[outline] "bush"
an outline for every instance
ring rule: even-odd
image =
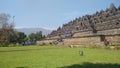
[[[15,47],[17,45],[13,44],[9,44],[8,47]]]
[[[0,43],[0,47],[8,47],[8,44],[6,43]]]

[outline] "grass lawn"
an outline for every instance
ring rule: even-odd
[[[66,48],[55,46],[24,46],[22,47],[0,47],[0,68],[120,68],[120,50],[115,50],[103,49],[99,49],[83,48]],[[81,51],[81,49],[84,53],[84,55],[82,56],[79,55],[79,51]]]

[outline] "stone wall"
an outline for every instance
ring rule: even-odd
[[[74,38],[64,39],[64,44],[74,45],[79,44],[91,44],[96,43],[96,45],[99,41],[100,43],[100,41],[99,37],[95,36],[97,37],[88,37],[78,38]]]
[[[85,37],[94,36],[98,35],[96,36],[103,35],[116,35],[120,34],[120,28],[115,28],[117,29],[112,29],[104,30],[100,30],[95,33],[94,33],[91,31],[78,32],[74,33],[73,37]]]
[[[80,44],[85,45],[83,44],[87,45],[85,44],[92,45],[104,45],[104,40],[107,39],[105,40],[109,41],[110,45],[119,44],[120,44],[120,35],[96,35],[96,36],[82,37],[71,38],[67,38],[61,39],[64,41],[62,42],[57,43],[60,44],[58,43],[62,44],[61,43],[65,45],[82,45]],[[45,44],[43,43],[48,44],[53,44],[54,41],[57,41],[55,39],[53,40],[46,40],[38,41],[37,44]]]
[[[120,44],[120,35],[115,35],[117,36],[106,36],[106,38],[110,43],[110,45],[115,44]]]
[[[37,41],[37,44],[40,45],[50,44],[54,43],[52,42],[56,40],[48,39],[47,39],[45,40]]]

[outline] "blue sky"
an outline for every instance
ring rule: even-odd
[[[40,27],[50,29],[57,29],[58,27],[63,25],[63,24],[75,19],[75,18],[88,14],[92,14],[103,9],[104,11],[107,8],[109,8],[109,6],[112,2],[117,8],[120,4],[120,0],[0,0],[0,13],[6,13],[11,15],[11,19],[9,20],[12,20],[12,16],[15,16],[15,27],[18,28],[29,28]]]

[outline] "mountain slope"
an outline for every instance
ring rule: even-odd
[[[32,34],[30,33],[35,33],[39,31],[42,31],[43,35],[47,36],[47,35],[51,33],[52,30],[50,30],[42,28],[20,28],[16,29],[17,31],[22,32],[23,32],[27,35]]]

